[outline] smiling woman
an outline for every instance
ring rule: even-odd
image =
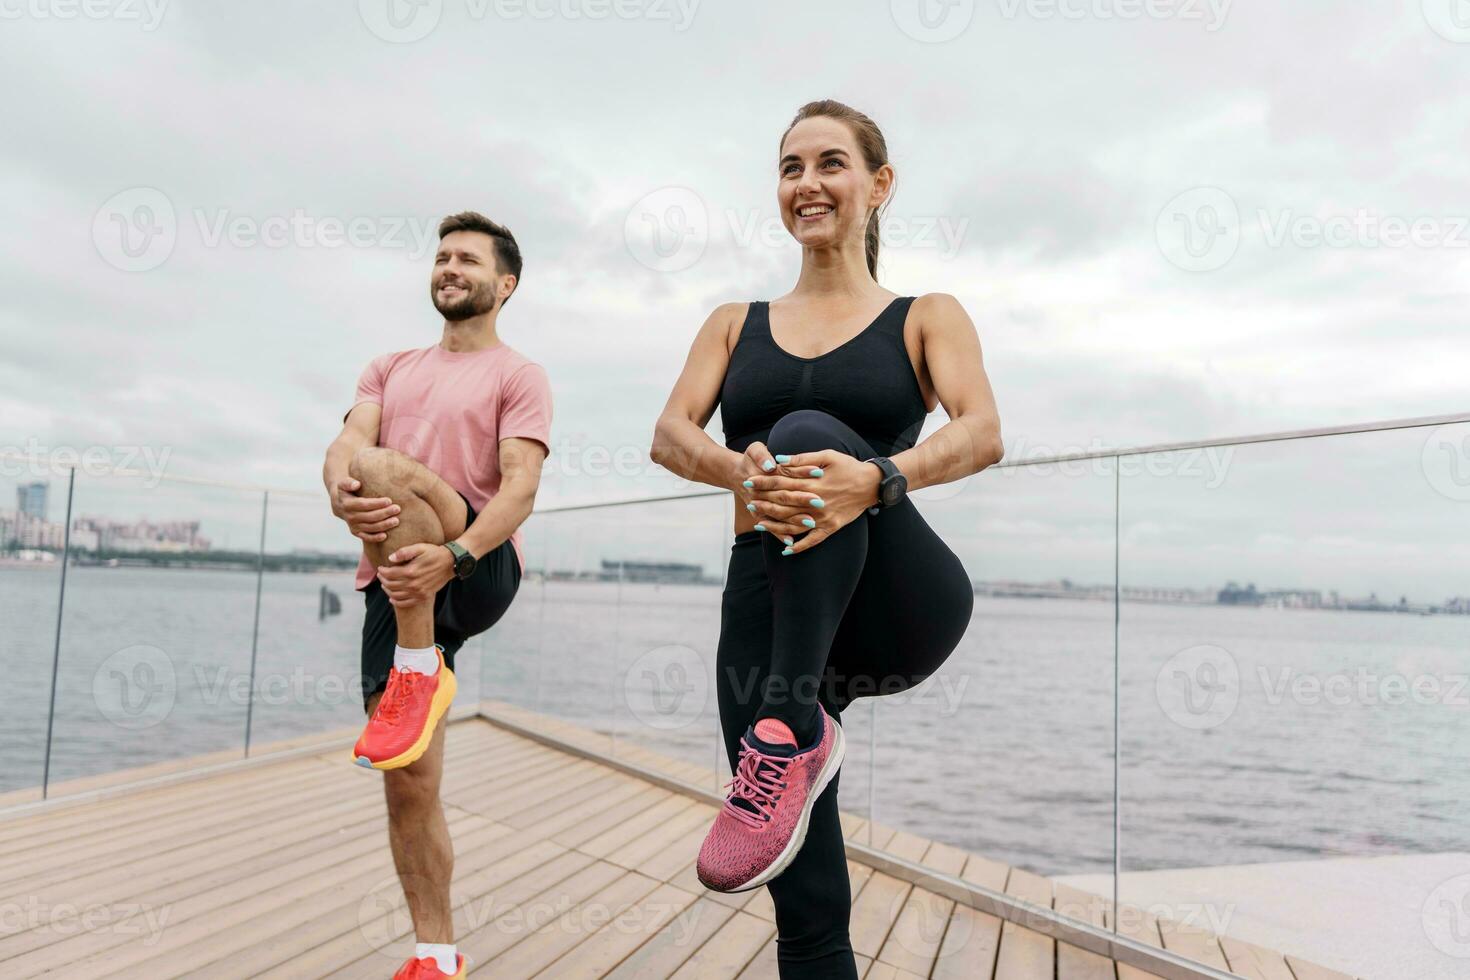
[[[699,880],[721,892],[769,886],[778,923],[778,960],[782,977],[857,978],[849,931],[850,894],[836,792],[843,754],[842,711],[857,698],[906,690],[932,674],[960,642],[973,610],[973,590],[965,567],[918,513],[906,490],[967,477],[1001,458],[999,423],[974,327],[953,296],[897,296],[877,284],[880,213],[892,196],[895,175],[882,134],[866,115],[835,101],[803,105],[778,145],[777,195],[784,224],[803,249],[796,288],[777,300],[724,304],[703,325],[656,428],[651,457],[679,475],[733,491],[736,507],[716,666],[721,728],[734,780],[698,857]],[[951,421],[916,446],[924,418],[942,403]],[[717,447],[704,430],[717,404],[721,409],[726,445]]]

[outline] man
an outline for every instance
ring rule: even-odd
[[[520,526],[531,512],[549,445],[552,401],[545,370],[499,340],[497,316],[519,283],[523,259],[510,231],[473,211],[444,218],[431,276],[431,301],[445,320],[438,345],[380,355],[363,370],[342,431],[327,451],[323,474],[334,512],[364,544],[356,582],[365,599],[361,668],[369,720],[352,753],[357,763],[384,771],[391,850],[414,924],[418,946],[394,980],[438,980],[465,976],[465,961],[454,945],[450,901],[453,849],[439,799],[446,714],[455,694],[454,656],[468,638],[489,629],[507,610],[518,588],[524,564]]]

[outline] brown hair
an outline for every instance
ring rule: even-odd
[[[781,138],[778,155],[792,129],[801,121],[816,117],[832,118],[848,125],[856,140],[869,172],[875,172],[882,166],[889,163],[886,141],[880,129],[867,115],[841,102],[829,99],[810,102],[800,108]],[[865,250],[869,273],[877,280],[877,261],[880,245],[879,220],[892,198],[891,192],[883,204],[870,215],[865,231]]]
[[[460,231],[471,231],[483,233],[491,237],[498,270],[503,274],[515,275],[516,283],[512,288],[512,296],[521,281],[523,263],[519,246],[509,229],[474,211],[464,211],[442,219],[438,232],[440,241],[449,233]],[[508,295],[502,305],[510,299]]]

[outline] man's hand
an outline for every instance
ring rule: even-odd
[[[337,482],[331,495],[332,513],[347,523],[351,533],[365,542],[380,542],[386,540],[386,532],[398,524],[401,508],[388,497],[368,498],[357,496],[357,492],[361,487],[360,481],[348,477]]]
[[[882,474],[878,467],[836,450],[821,451],[774,457],[779,465],[770,473],[747,476],[753,512],[765,528],[781,535],[806,533],[788,546],[782,554],[795,554],[814,547],[877,503],[877,493]]]
[[[394,607],[405,607],[427,602],[432,603],[437,592],[454,577],[453,556],[444,545],[422,543],[403,546],[387,557],[392,564],[381,566],[377,572],[377,577]]]

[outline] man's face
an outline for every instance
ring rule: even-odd
[[[453,231],[442,238],[435,258],[431,279],[431,300],[438,311],[446,320],[455,321],[471,318],[494,310],[497,303],[496,289],[500,280],[491,236],[478,231]]]

